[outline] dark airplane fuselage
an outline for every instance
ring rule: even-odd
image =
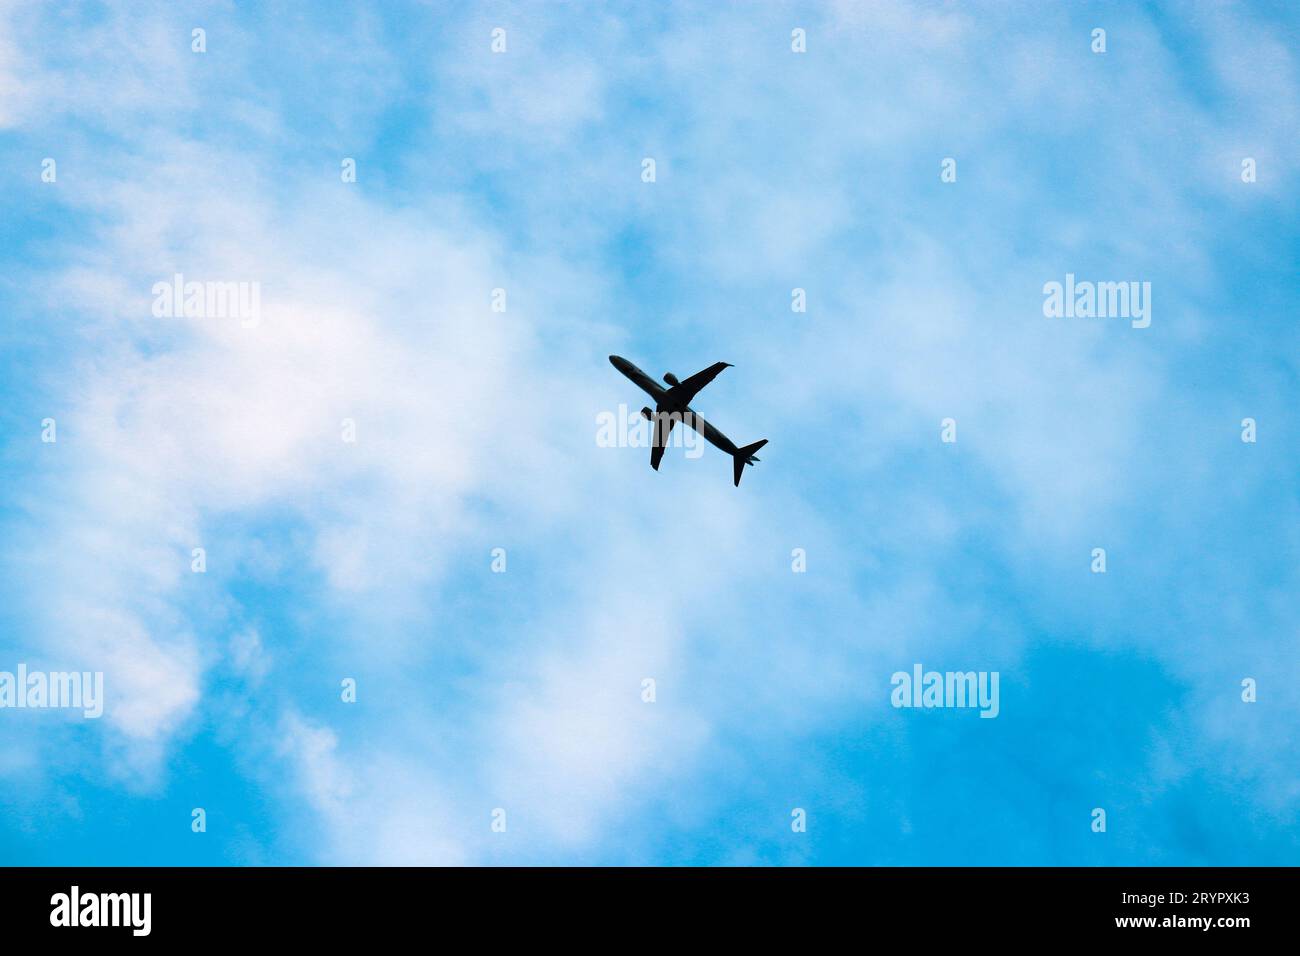
[[[683,422],[691,427],[708,441],[723,452],[734,456],[738,450],[737,446],[728,438],[705,420],[688,405],[678,407],[669,397],[669,390],[625,358],[615,355],[609,356],[611,364],[629,379],[645,391],[656,403],[656,411],[681,414]]]

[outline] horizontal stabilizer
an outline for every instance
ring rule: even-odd
[[[733,458],[734,476],[734,485],[738,487],[745,464],[759,460],[753,456],[755,452],[767,444],[768,440],[764,439],[750,445],[738,449]]]

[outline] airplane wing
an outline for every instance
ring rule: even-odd
[[[724,368],[731,367],[730,363],[719,362],[693,375],[667,390],[667,399],[680,406],[687,406],[695,395],[719,375]]]
[[[679,416],[662,413],[655,415],[653,440],[651,446],[651,468],[657,471],[667,445],[670,432]]]

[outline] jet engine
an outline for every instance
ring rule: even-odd
[[[679,384],[679,379],[672,372],[666,372],[663,376],[664,381],[671,386],[675,386]]]
[[[648,406],[641,409],[641,415],[647,420],[653,420],[653,414],[650,408]]]

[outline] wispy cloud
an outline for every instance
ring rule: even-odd
[[[36,184],[9,203],[28,229],[7,261],[24,311],[60,337],[55,349],[18,335],[10,376],[25,405],[5,446],[9,651],[105,671],[109,700],[102,732],[1,723],[0,785],[18,805],[38,792],[77,796],[83,766],[108,769],[113,801],[168,792],[182,762],[217,742],[236,772],[274,801],[257,851],[232,841],[230,857],[379,863],[561,861],[1220,862],[1195,825],[1209,807],[1243,806],[1279,861],[1293,857],[1295,666],[1283,653],[1295,611],[1296,518],[1285,398],[1255,383],[1295,384],[1272,356],[1296,334],[1269,308],[1296,288],[1276,259],[1296,230],[1283,208],[1295,177],[1296,63],[1262,17],[1219,9],[1037,13],[897,4],[759,10],[472,10],[437,18],[413,6],[351,26],[322,15],[291,27],[228,8],[147,18],[124,8],[91,23],[19,6],[0,24],[0,115],[11,172]],[[739,494],[717,454],[649,471],[640,451],[597,447],[594,415],[635,398],[604,361],[610,351],[685,375],[721,357],[738,365],[701,394],[700,409],[736,439],[773,441]],[[1003,714],[995,722],[904,724],[888,706],[889,674],[916,661],[1006,674]],[[1154,281],[1152,328],[1043,318],[1041,285],[1066,273]],[[153,317],[151,287],[174,276],[260,283],[261,321]],[[1159,835],[1154,849],[1127,834],[1103,850],[1067,834],[1105,800]],[[975,776],[965,803],[994,827],[985,842],[934,774],[956,764]],[[235,795],[189,790],[185,800],[224,800],[227,819],[254,812]],[[817,822],[805,843],[787,839],[794,800]],[[1240,183],[1240,153],[1259,160],[1259,191]],[[1257,447],[1236,437],[1246,414],[1267,430]],[[1257,706],[1237,696],[1245,676],[1268,683]],[[58,419],[59,442],[38,446],[43,415]],[[58,159],[58,184],[39,184],[41,156]],[[1107,575],[1087,571],[1094,546],[1110,549]],[[1204,355],[1240,348],[1234,364],[1206,369]],[[808,54],[790,53],[792,27],[808,29]],[[189,52],[193,26],[208,29],[208,53]],[[1088,50],[1097,23],[1110,35],[1104,57]],[[85,765],[51,763],[56,739]],[[809,312],[790,312],[791,288],[807,290]],[[944,157],[957,159],[957,183],[939,181]],[[642,158],[657,159],[657,182],[640,181]],[[507,54],[488,47],[495,26],[507,30]],[[808,573],[791,573],[792,549],[807,551]],[[938,440],[945,417],[957,420],[957,443]],[[167,858],[185,863],[187,845],[163,841]],[[344,677],[357,680],[357,703],[339,699]],[[86,826],[70,808],[51,826]],[[1162,829],[1166,810],[1192,822]]]

